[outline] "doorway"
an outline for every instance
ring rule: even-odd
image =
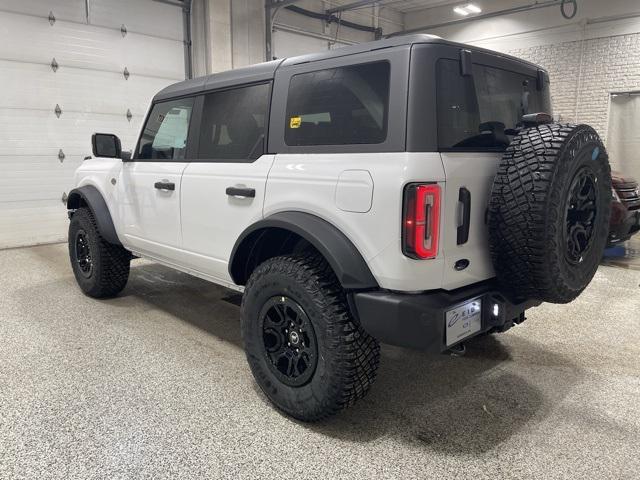
[[[610,99],[610,108],[607,147],[612,168],[640,181],[640,91],[634,92],[612,93]]]

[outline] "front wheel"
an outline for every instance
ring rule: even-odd
[[[303,421],[317,421],[351,405],[366,394],[375,379],[380,353],[379,343],[365,332],[349,311],[344,293],[332,270],[321,256],[314,254],[308,256],[299,255],[275,257],[258,266],[248,281],[242,303],[242,333],[248,362],[258,384],[271,401],[280,409],[292,416]]]
[[[131,253],[121,246],[111,244],[102,238],[92,212],[87,208],[80,208],[72,215],[69,228],[68,243],[70,261],[77,282],[81,289],[86,295],[96,298],[112,297],[118,294],[126,285],[129,276]]]

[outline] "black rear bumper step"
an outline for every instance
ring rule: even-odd
[[[383,343],[435,352],[444,352],[456,344],[446,346],[445,335],[445,315],[448,310],[467,301],[480,298],[482,302],[481,327],[480,331],[462,341],[490,331],[503,331],[524,320],[524,313],[526,309],[539,305],[541,301],[531,300],[519,303],[513,303],[500,291],[495,282],[489,281],[451,291],[440,290],[429,292],[409,294],[380,290],[353,293],[353,303],[355,307],[357,315],[364,330]],[[498,316],[493,314],[494,305],[498,305]]]

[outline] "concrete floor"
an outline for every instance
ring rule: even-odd
[[[63,245],[0,251],[0,479],[35,478],[313,478],[451,478],[638,479],[640,465],[640,271],[602,266],[588,290],[574,303],[564,306],[545,305],[531,311],[526,323],[502,335],[473,340],[466,357],[432,356],[398,348],[384,347],[379,377],[368,397],[353,408],[322,424],[304,425],[275,412],[253,382],[241,348],[237,301],[229,291],[153,264],[136,261],[128,287],[119,298],[99,302],[83,296],[75,284]]]

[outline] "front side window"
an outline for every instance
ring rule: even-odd
[[[541,90],[537,89],[535,77],[484,65],[473,64],[473,75],[463,76],[460,71],[460,64],[457,60],[442,59],[438,61],[437,78],[438,141],[440,149],[502,150],[508,146],[516,128],[520,126],[521,119],[524,114],[542,112],[551,113],[548,84]]]
[[[157,103],[152,109],[142,133],[137,158],[142,159],[173,160],[181,160],[185,158],[186,154],[189,125],[194,101],[193,97]]]
[[[263,153],[265,130],[270,94],[270,84],[259,84],[234,89],[210,93],[205,96],[203,115],[199,141],[198,158],[219,161],[246,161],[257,158]]]
[[[390,65],[385,61],[323,70],[295,75],[290,80],[286,113],[285,142],[290,146],[365,144],[376,144],[384,142],[386,138],[389,97]]]

